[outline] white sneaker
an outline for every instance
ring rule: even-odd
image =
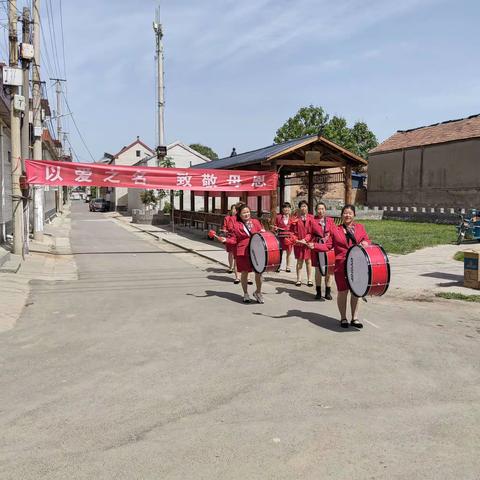
[[[248,293],[245,293],[244,295],[243,302],[246,303],[250,303],[251,300]]]
[[[265,303],[264,302],[263,295],[260,293],[254,292],[253,295],[257,302],[261,304]]]

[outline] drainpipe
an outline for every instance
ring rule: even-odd
[[[5,212],[5,175],[4,152],[4,126],[2,121],[0,121],[0,183],[1,181],[0,189],[1,205],[0,203],[1,223],[1,228],[0,243],[4,243],[6,240],[6,235]]]

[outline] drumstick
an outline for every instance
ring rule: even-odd
[[[212,239],[216,239],[218,241],[222,243],[224,243],[225,237],[218,236],[214,230],[210,230],[208,233],[208,237]]]

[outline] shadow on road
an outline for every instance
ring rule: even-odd
[[[300,301],[315,302],[314,293],[315,292],[312,287],[311,293],[303,290],[298,287],[296,289],[290,288],[280,287],[276,287],[277,293],[279,294],[286,293],[292,298]]]
[[[218,291],[206,290],[204,295],[197,295],[189,293],[185,294],[188,296],[192,296],[196,298],[200,298],[217,297],[226,299],[236,303],[243,303],[243,296],[238,294],[227,292],[222,291]],[[255,304],[254,300],[250,305]],[[244,304],[247,305],[249,304]]]
[[[232,277],[215,275],[207,275],[207,277],[206,278],[210,280],[231,283],[233,284],[234,279],[233,275]],[[224,274],[227,275],[229,274]]]
[[[424,277],[436,278],[446,280],[451,280],[450,282],[438,283],[437,282],[437,286],[444,287],[463,286],[464,279],[462,275],[453,274],[441,272],[431,272],[420,275]]]
[[[345,329],[341,327],[338,319],[324,315],[312,312],[307,312],[296,309],[288,310],[286,314],[277,316],[269,315],[264,314],[259,312],[254,312],[254,315],[264,316],[269,318],[278,319],[296,317],[304,319],[317,326],[334,332],[343,333],[352,332],[358,330],[351,328]]]

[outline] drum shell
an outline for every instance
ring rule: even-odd
[[[317,256],[318,266],[319,270],[322,276],[326,276],[334,273],[335,265],[335,259],[336,259],[334,250],[333,249],[326,252],[318,252],[318,258]],[[322,256],[325,260],[322,262]]]
[[[362,294],[358,294],[359,297],[372,296],[381,296],[385,294],[388,289],[390,281],[390,266],[387,254],[381,246],[376,244],[372,244],[365,247],[357,245],[352,246],[347,252],[345,264],[345,276],[350,290],[356,295],[350,281],[348,269],[350,254],[355,247],[359,249],[364,253],[368,272],[368,281]]]
[[[261,273],[273,271],[276,271],[280,265],[281,261],[281,250],[279,241],[275,235],[271,232],[259,232],[251,236],[249,248],[248,250],[253,269],[257,273]],[[257,236],[261,237],[265,254],[265,261],[263,265],[257,265],[255,261],[252,258],[252,240]]]

